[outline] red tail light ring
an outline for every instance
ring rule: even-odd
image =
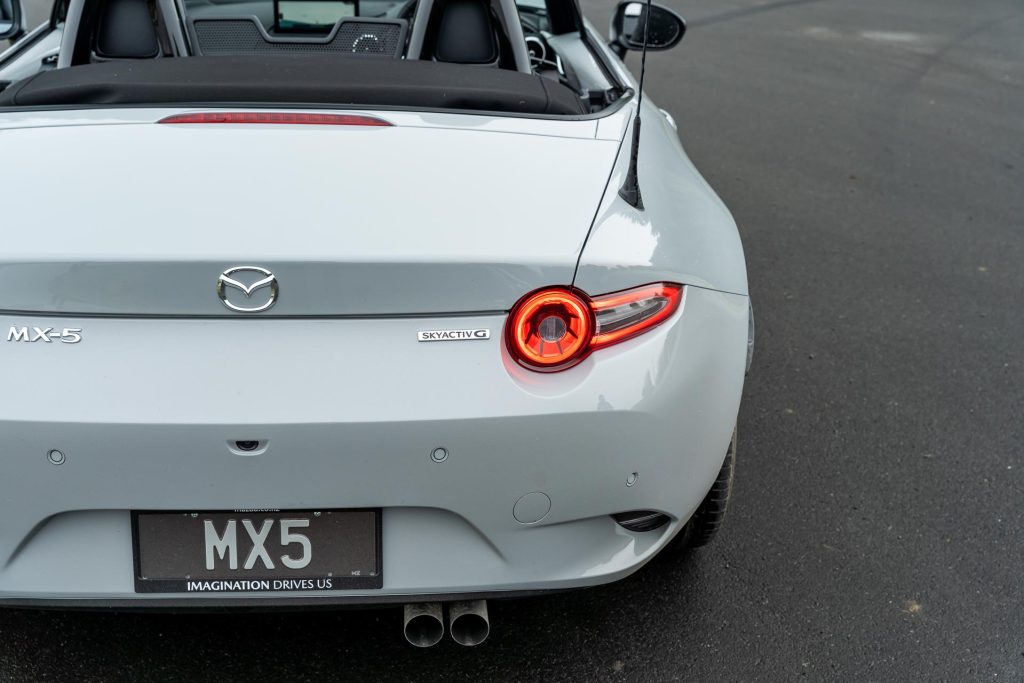
[[[580,362],[591,352],[626,340],[648,331],[668,319],[679,308],[684,286],[671,283],[657,283],[593,298],[578,290],[565,287],[544,288],[527,295],[514,306],[506,324],[506,345],[516,361],[530,369],[549,372],[564,370]]]
[[[562,369],[578,362],[586,353],[592,339],[595,325],[593,313],[586,298],[567,288],[558,287],[537,291],[521,299],[512,310],[506,326],[508,346],[516,360],[533,369],[551,371]]]

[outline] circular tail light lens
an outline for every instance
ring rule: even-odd
[[[517,361],[533,369],[552,371],[564,369],[582,359],[588,351],[595,331],[595,318],[589,302],[584,296],[567,288],[558,287],[537,291],[521,300],[511,312],[507,326],[507,342],[510,352]]]
[[[669,319],[682,304],[684,286],[673,283],[654,283],[605,295],[590,297],[580,290],[566,287],[553,287],[535,291],[518,302],[512,310],[506,324],[507,348],[518,363],[533,370],[552,372],[569,368],[583,360],[589,353],[630,339],[649,331]]]

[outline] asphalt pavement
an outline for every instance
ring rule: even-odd
[[[694,553],[663,555],[626,581],[593,590],[491,604],[492,636],[481,648],[463,649],[450,642],[422,652],[403,643],[399,609],[307,613],[168,615],[0,611],[0,679],[277,679],[594,681],[751,680],[933,681],[1024,680],[1024,227],[1024,4],[1015,0],[729,0],[668,2],[691,21],[687,37],[675,51],[650,55],[648,94],[676,117],[686,150],[735,214],[743,235],[758,324],[757,349],[741,412],[736,488],[727,524],[714,545]],[[587,1],[585,12],[604,27],[613,4]]]

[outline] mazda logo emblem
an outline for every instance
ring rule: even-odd
[[[216,290],[219,298],[226,307],[233,311],[251,313],[265,311],[274,305],[279,295],[279,287],[277,279],[269,270],[254,266],[237,266],[225,270],[218,278]]]

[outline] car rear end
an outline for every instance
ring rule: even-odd
[[[573,289],[577,262],[618,154],[624,124],[364,111],[387,125],[236,122],[231,125],[160,123],[183,109],[10,114],[0,119],[0,140],[21,159],[17,173],[4,169],[6,187],[21,190],[0,258],[0,362],[6,386],[0,398],[0,603],[83,606],[153,606],[417,602],[579,587],[612,581],[634,572],[670,540],[698,506],[718,473],[735,423],[747,352],[748,298],[685,282],[640,282],[624,304],[608,292]],[[533,292],[570,292],[597,335],[613,333],[609,316],[649,305],[648,285],[661,286],[660,318],[614,319],[634,331],[545,367],[516,341],[516,317]],[[32,153],[43,143],[61,151],[59,165]]]

